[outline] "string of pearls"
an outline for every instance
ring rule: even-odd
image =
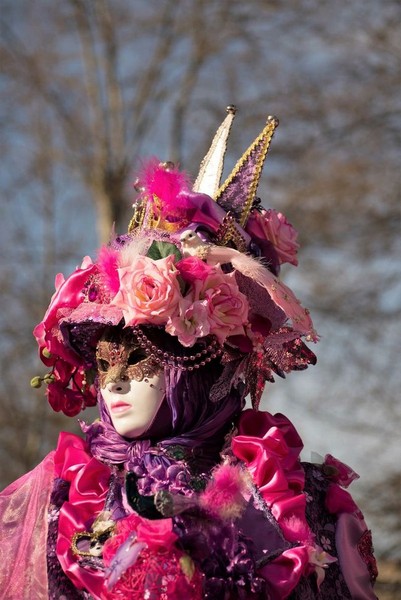
[[[213,339],[208,346],[192,355],[186,356],[178,356],[163,350],[153,343],[139,327],[133,327],[133,334],[137,337],[140,347],[146,350],[150,357],[163,367],[169,367],[184,371],[192,371],[201,368],[222,354],[223,350],[219,345],[217,340]]]

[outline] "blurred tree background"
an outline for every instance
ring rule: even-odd
[[[317,347],[318,366],[268,387],[263,407],[287,413],[305,437],[307,452],[332,453],[353,466],[363,477],[353,490],[373,528],[377,551],[383,557],[401,559],[399,498],[401,493],[400,428],[401,249],[400,168],[401,107],[401,5],[398,0],[268,0],[63,0],[2,0],[0,56],[1,214],[0,228],[1,336],[0,445],[2,487],[33,466],[55,445],[59,429],[76,429],[76,423],[51,412],[41,390],[30,389],[29,380],[41,370],[31,332],[47,308],[56,272],[70,273],[86,253],[93,255],[100,241],[108,240],[113,223],[118,231],[126,231],[133,194],[132,183],[141,158],[156,155],[162,160],[176,160],[194,176],[229,103],[239,106],[226,161],[228,171],[263,126],[267,114],[274,114],[281,120],[259,189],[264,204],[282,211],[300,232],[300,267],[282,274],[314,316],[321,340]]]

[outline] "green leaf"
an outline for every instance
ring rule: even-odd
[[[176,258],[176,260],[181,260],[182,256],[179,250],[174,244],[167,242],[158,241],[154,241],[151,245],[147,253],[148,257],[154,260],[165,258],[170,255],[174,255]]]

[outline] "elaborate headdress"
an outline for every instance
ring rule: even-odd
[[[288,262],[296,265],[296,232],[280,212],[262,209],[256,192],[264,162],[278,121],[273,117],[268,117],[265,127],[238,162],[225,182],[220,186],[227,139],[236,110],[230,105],[226,117],[215,136],[193,187],[189,184],[189,177],[171,164],[152,159],[144,166],[135,184],[138,195],[128,233],[117,237],[100,249],[95,263],[87,256],[80,267],[66,279],[59,274],[56,279],[56,290],[44,319],[34,330],[42,361],[53,370],[43,378],[34,378],[33,385],[39,385],[42,379],[48,384],[48,399],[54,409],[73,415],[96,401],[93,379],[96,345],[105,328],[118,325],[132,328],[142,348],[165,368],[180,370],[198,370],[214,360],[221,360],[232,381],[244,380],[254,407],[258,405],[266,381],[274,381],[273,372],[283,377],[288,371],[303,369],[315,361],[314,355],[304,344],[301,338],[316,341],[317,337],[307,310],[303,308],[292,292],[278,277],[281,263]]]

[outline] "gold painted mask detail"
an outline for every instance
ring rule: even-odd
[[[101,388],[105,388],[108,383],[123,380],[134,380],[139,382],[147,378],[151,378],[161,372],[162,368],[152,356],[147,355],[145,351],[134,338],[128,339],[123,337],[120,341],[112,341],[101,339],[98,344],[96,354],[99,375],[99,379]]]

